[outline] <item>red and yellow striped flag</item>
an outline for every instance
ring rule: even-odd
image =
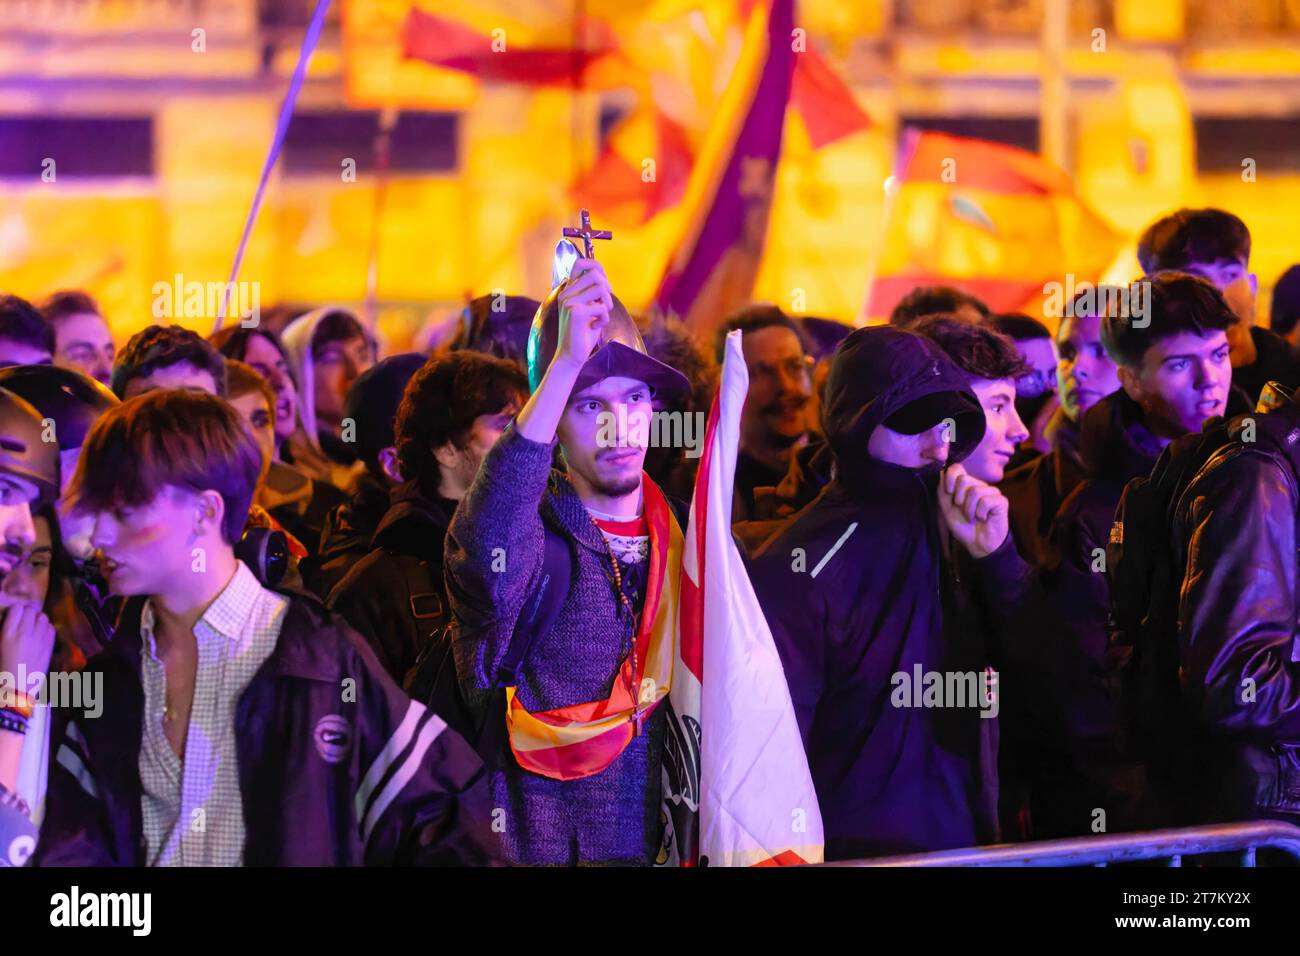
[[[1045,282],[1064,282],[1068,272],[1077,282],[1096,282],[1120,250],[1124,238],[1080,199],[1068,174],[1032,153],[1002,144],[932,132],[907,130],[896,170],[876,267],[863,312],[864,321],[883,320],[902,297],[919,285],[951,285],[977,296],[995,311],[1024,311],[1041,316]]]

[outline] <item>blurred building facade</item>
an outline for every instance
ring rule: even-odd
[[[778,190],[796,191],[803,204],[852,207],[852,227],[797,237],[765,263],[756,294],[785,304],[798,288],[802,310],[852,319],[861,303],[900,129],[907,124],[994,139],[1037,151],[1047,135],[1086,199],[1123,231],[1136,232],[1156,215],[1181,205],[1221,205],[1240,214],[1253,231],[1263,314],[1271,281],[1300,256],[1292,219],[1300,205],[1300,0],[804,0],[797,15],[812,44],[846,77],[874,125],[813,165],[778,171]],[[101,299],[121,336],[152,319],[156,283],[224,281],[313,5],[303,0],[0,0],[0,288],[37,299],[60,287],[87,287]],[[393,347],[404,347],[427,316],[494,289],[543,295],[557,227],[574,215],[567,186],[591,163],[603,132],[627,105],[620,95],[484,83],[399,56],[398,29],[407,0],[335,0],[240,277],[260,284],[261,304],[361,303],[375,220],[376,145],[382,124],[391,122],[391,166],[377,241],[380,330]],[[644,304],[658,278],[659,261],[644,250],[661,238],[630,231],[600,251],[615,283],[632,306]],[[805,253],[837,277],[831,284],[800,272]],[[1044,19],[1060,14],[1062,27],[1045,38]],[[1043,99],[1061,127],[1043,129]],[[178,318],[206,330],[210,315]],[[1120,262],[1115,279],[1136,264]]]

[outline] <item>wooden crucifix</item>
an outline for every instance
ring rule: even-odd
[[[612,240],[612,232],[605,230],[592,230],[591,225],[589,211],[585,208],[580,211],[580,227],[564,227],[561,234],[566,238],[582,238],[584,245],[584,257],[588,259],[594,259],[594,249],[592,240]]]

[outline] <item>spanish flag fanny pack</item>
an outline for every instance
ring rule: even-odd
[[[660,489],[647,475],[643,479],[644,506],[650,541],[646,596],[635,641],[636,653],[624,658],[609,698],[532,713],[520,702],[516,686],[506,687],[506,725],[511,750],[522,768],[556,780],[570,780],[592,776],[606,769],[624,750],[638,731],[637,718],[644,722],[670,690],[675,649],[678,638],[681,561],[685,540]]]

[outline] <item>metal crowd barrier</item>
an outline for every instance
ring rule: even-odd
[[[1049,866],[1058,867],[1103,866],[1141,861],[1163,861],[1166,866],[1182,866],[1184,858],[1206,854],[1224,854],[1222,858],[1200,862],[1222,866],[1256,866],[1256,851],[1264,847],[1286,856],[1285,864],[1300,864],[1300,826],[1277,822],[1248,822],[1110,835],[1061,839],[834,862],[822,865],[838,867],[910,867]]]

